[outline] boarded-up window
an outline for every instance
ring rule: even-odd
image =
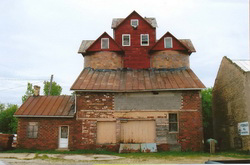
[[[155,143],[155,137],[156,133],[155,128],[155,121],[121,121],[121,142],[124,143]]]
[[[102,38],[101,41],[101,49],[108,49],[109,47],[109,38]]]
[[[100,144],[105,144],[116,143],[116,122],[106,121],[104,122],[97,122],[97,143]]]
[[[173,37],[165,37],[164,40],[164,48],[172,48],[173,47],[172,38]]]
[[[38,132],[38,122],[29,122],[29,124],[27,130],[27,134],[28,138],[37,138]]]
[[[178,121],[177,114],[175,113],[170,113],[169,116],[169,132],[178,132]]]

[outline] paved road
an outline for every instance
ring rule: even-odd
[[[1,160],[0,161],[0,165],[9,165],[9,164]]]

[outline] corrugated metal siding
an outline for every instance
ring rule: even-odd
[[[190,89],[200,89],[205,87],[191,69],[167,70],[155,70],[151,69],[131,70],[96,70],[89,68],[85,68],[81,73],[73,85],[72,84],[71,90],[83,90],[92,91],[90,90],[99,91],[111,91],[116,92],[114,91],[120,92],[151,91],[155,90]]]
[[[70,96],[38,96],[36,97],[29,97],[26,102],[24,102],[20,108],[16,111],[15,116],[22,117],[39,117],[73,117],[74,115],[74,99]]]

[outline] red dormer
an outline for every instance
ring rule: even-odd
[[[155,19],[153,18],[144,18],[139,15],[136,11],[133,11],[129,16],[124,19],[120,18],[113,19],[112,26],[114,34],[114,39],[118,45],[122,47],[125,53],[124,60],[124,68],[141,69],[146,68],[150,68],[150,60],[149,51],[151,47],[155,44],[156,40],[156,30],[157,24]]]

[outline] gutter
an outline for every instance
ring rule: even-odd
[[[125,92],[123,93],[128,92],[128,93],[137,92],[147,92],[162,91],[180,91],[195,90],[201,90],[206,88],[181,88],[179,89],[157,89],[151,90],[153,89],[149,90],[151,89],[147,90],[129,90],[131,91],[123,90],[78,90],[70,89],[77,92],[115,92],[113,93],[120,92]]]

